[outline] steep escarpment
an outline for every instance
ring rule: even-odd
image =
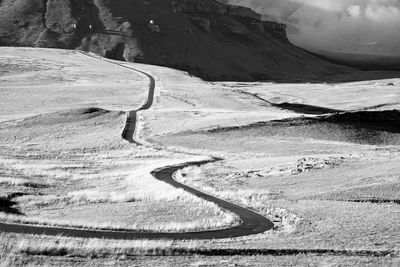
[[[30,46],[81,49],[116,59],[166,66],[183,70],[208,80],[239,80],[244,81],[267,80],[315,80],[326,79],[336,74],[344,74],[352,70],[325,61],[306,52],[290,44],[287,39],[285,25],[273,22],[262,21],[260,15],[246,8],[226,5],[213,0],[136,0],[2,0],[0,4],[0,45],[17,46]]]
[[[103,24],[99,21],[97,8],[93,5],[92,0],[6,0],[1,2],[0,11],[0,44],[5,45],[36,46],[45,47],[72,48],[80,43],[81,39],[88,34],[89,25],[93,25],[97,28],[101,28]]]

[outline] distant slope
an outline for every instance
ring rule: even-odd
[[[315,52],[319,57],[324,58],[330,61],[338,64],[345,65],[357,68],[363,70],[377,70],[396,71],[400,71],[400,58],[380,55],[373,55],[363,54],[334,52],[324,51],[320,51],[316,50]]]
[[[0,5],[0,45],[15,46],[30,46],[81,49],[94,52],[111,58],[160,65],[184,70],[207,80],[234,80],[245,81],[268,80],[328,80],[333,75],[350,73],[352,69],[330,63],[290,44],[287,39],[284,25],[272,22],[263,22],[260,15],[246,8],[229,6],[213,0],[61,0],[1,0]],[[149,20],[154,20],[155,25],[149,28]]]

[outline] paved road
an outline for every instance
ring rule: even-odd
[[[240,225],[229,228],[197,232],[171,233],[161,233],[123,230],[119,231],[101,230],[91,230],[57,227],[51,227],[22,224],[0,223],[0,232],[46,235],[78,237],[83,238],[125,239],[218,239],[244,236],[261,233],[272,229],[273,223],[263,216],[251,210],[220,199],[180,183],[173,179],[173,174],[179,170],[191,166],[198,166],[222,160],[222,159],[215,158],[210,160],[195,162],[189,162],[182,164],[164,167],[154,170],[151,174],[157,179],[167,183],[177,188],[181,188],[196,196],[216,204],[220,207],[233,213],[239,216],[242,220]],[[149,109],[153,104],[155,85],[155,79],[150,75],[140,70],[126,66],[117,62],[101,59],[142,74],[146,75],[150,81],[148,98],[144,104],[137,110],[129,112],[127,119],[127,124],[122,135],[128,141],[135,142],[134,137],[137,119],[137,111]],[[82,54],[98,59],[100,59],[84,53]]]
[[[197,162],[190,162],[179,165],[164,167],[153,171],[152,175],[158,179],[174,186],[174,187],[181,188],[195,195],[208,201],[213,202],[219,206],[238,215],[243,220],[240,225],[230,228],[197,232],[171,233],[160,233],[137,231],[110,231],[90,230],[56,227],[39,226],[23,224],[18,224],[0,223],[0,232],[46,235],[51,235],[56,236],[60,235],[65,236],[85,238],[123,239],[174,239],[178,240],[185,239],[217,239],[244,236],[261,233],[271,229],[274,224],[261,215],[255,212],[245,208],[217,198],[202,192],[180,183],[173,179],[173,174],[180,169],[195,165],[198,166],[220,160],[221,159],[212,159],[212,160]]]
[[[138,69],[130,67],[120,63],[103,58],[97,57],[90,54],[79,51],[76,52],[80,52],[79,53],[97,60],[101,60],[130,70],[138,73],[142,74],[148,78],[149,82],[149,88],[148,95],[144,103],[139,109],[130,111],[127,112],[127,118],[126,123],[124,129],[122,133],[122,138],[132,143],[141,144],[135,140],[138,112],[144,110],[150,109],[152,106],[154,101],[155,85],[156,85],[155,78],[151,75]]]
[[[137,125],[137,112],[149,109],[153,105],[154,99],[155,85],[155,81],[154,77],[144,72],[137,69],[132,68],[115,62],[111,62],[111,63],[116,64],[122,67],[135,71],[144,75],[148,78],[150,82],[149,87],[148,96],[145,102],[139,109],[132,111],[128,111],[125,127],[122,133],[122,138],[132,143],[141,144],[135,140]]]

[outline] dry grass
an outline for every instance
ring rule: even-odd
[[[2,219],[17,222],[99,229],[126,229],[164,231],[189,231],[220,228],[236,225],[239,221],[238,217],[221,209],[217,206],[155,179],[150,173],[154,169],[167,165],[184,162],[182,155],[159,151],[149,148],[134,146],[121,140],[119,133],[124,122],[124,117],[119,113],[103,113],[90,119],[82,118],[79,112],[70,111],[45,115],[40,117],[29,118],[11,125],[5,124],[0,129],[0,141],[5,145],[0,147],[3,155],[0,159],[2,170],[0,184],[0,194],[5,196],[18,192],[20,196],[14,199],[17,203],[17,207],[25,216],[1,214]],[[146,210],[139,207],[147,207],[148,202],[158,208]],[[68,121],[62,123],[56,122],[61,113],[63,121]],[[7,142],[10,136],[16,136],[11,143]],[[182,208],[178,211],[174,211],[174,206]],[[133,203],[133,208],[129,208],[129,203]],[[115,218],[111,218],[108,214],[114,214]],[[100,218],[99,213],[106,218]],[[193,157],[193,161],[200,158]],[[103,210],[98,207],[104,206]]]
[[[94,106],[112,110],[128,110],[140,106],[147,92],[145,90],[146,82],[141,76],[117,66],[104,62],[88,58],[73,51],[51,49],[29,48],[14,48],[2,47],[0,54],[0,107],[0,121],[9,120],[74,108],[90,107]]]
[[[226,188],[222,190],[213,186],[209,186],[205,180],[200,168],[196,167],[189,167],[175,173],[175,178],[180,182],[189,184],[196,188],[200,188],[206,192],[222,199],[224,199],[252,209],[257,211],[269,218],[275,223],[275,230],[279,230],[288,233],[294,232],[300,221],[299,217],[283,208],[277,206],[270,202],[270,195],[263,190],[232,188]]]
[[[0,212],[0,220],[7,222],[20,223],[50,226],[71,227],[83,229],[110,230],[128,230],[163,232],[175,232],[202,231],[210,229],[219,229],[234,226],[240,224],[240,218],[232,213],[222,210],[214,204],[206,201],[198,201],[199,209],[185,203],[180,203],[172,202],[173,206],[168,205],[168,208],[183,206],[185,208],[191,207],[189,211],[175,212],[170,209],[166,213],[159,210],[160,214],[154,214],[154,219],[150,218],[146,220],[138,219],[145,217],[138,214],[133,221],[115,218],[105,219],[93,217],[90,210],[82,214],[83,218],[79,218],[80,213],[75,217],[72,212],[71,219],[65,216],[56,216],[52,220],[51,216],[45,214],[40,216],[26,216],[10,214]],[[169,219],[171,212],[175,216],[180,215],[180,217],[174,220]],[[107,211],[109,209],[105,203],[99,206]],[[156,221],[162,214],[167,218],[162,218],[162,221]],[[160,204],[152,202],[154,206]],[[96,213],[100,217],[102,213]],[[120,206],[115,206],[114,209],[116,209]],[[129,214],[130,218],[133,215]]]
[[[400,258],[393,256],[384,257],[368,256],[356,256],[322,255],[317,253],[284,255],[277,256],[273,254],[260,255],[222,256],[211,256],[214,250],[202,241],[172,241],[162,240],[154,241],[144,240],[120,241],[93,239],[83,239],[60,237],[34,236],[28,235],[0,234],[0,266],[19,266],[23,265],[34,266],[69,266],[73,265],[86,266],[103,266],[107,265],[130,266],[134,265],[145,266],[153,265],[158,266],[201,266],[230,266],[234,265],[243,266],[265,266],[269,265],[278,266],[320,266],[325,264],[329,266],[396,266]],[[198,251],[199,255],[193,255]]]
[[[375,191],[371,188],[363,192],[373,197],[383,196],[398,199],[398,192],[387,190],[390,186],[398,177],[398,159],[383,159],[372,161],[351,161],[332,168],[313,170],[299,174],[286,174],[251,177],[244,175],[233,175],[227,183],[225,178],[235,173],[235,169],[229,166],[220,166],[210,165],[199,168],[187,168],[176,176],[185,178],[185,183],[197,187],[228,200],[250,207],[273,218],[278,228],[286,231],[278,231],[267,238],[249,241],[254,247],[265,246],[276,248],[295,248],[310,249],[323,248],[346,249],[378,249],[400,251],[397,233],[400,231],[397,218],[400,211],[399,205],[392,203],[357,203],[347,201],[344,194],[340,194],[341,198],[331,198],[334,192],[345,192],[349,195],[348,188],[352,188],[357,191],[358,184],[377,184],[389,186],[375,186]],[[361,195],[362,190],[357,194],[351,195],[353,199]]]
[[[227,159],[223,165],[213,164],[199,168],[189,168],[176,174],[180,180],[220,197],[253,209],[271,218],[276,224],[276,230],[255,236],[221,240],[208,240],[192,242],[152,241],[119,241],[5,234],[0,236],[0,254],[2,265],[73,265],[182,266],[192,265],[228,266],[232,264],[258,266],[398,266],[396,256],[400,250],[397,234],[400,230],[398,223],[399,205],[391,203],[355,203],[351,200],[368,200],[371,196],[379,200],[398,199],[399,149],[349,143],[362,137],[362,144],[398,144],[398,134],[361,131],[353,127],[342,127],[325,122],[318,125],[263,124],[236,128],[231,131],[208,131],[196,132],[192,130],[247,124],[299,115],[266,106],[262,99],[238,92],[235,88],[241,87],[266,99],[313,104],[344,109],[349,109],[397,102],[396,88],[387,88],[384,95],[380,84],[318,85],[236,84],[234,89],[189,78],[180,72],[141,64],[141,69],[153,72],[163,81],[157,85],[157,107],[141,115],[140,138],[159,141],[163,147],[177,145],[162,151],[145,147],[137,147],[121,141],[120,134],[126,118],[121,112],[99,112],[99,116],[89,116],[75,112],[53,113],[21,121],[15,120],[0,124],[0,196],[16,195],[17,206],[26,216],[3,215],[10,220],[90,228],[143,229],[162,231],[186,231],[228,226],[237,222],[237,218],[215,206],[155,180],[149,173],[157,167],[192,160],[176,152],[200,153],[206,151]],[[102,107],[118,110],[132,108],[131,103],[142,104],[147,83],[142,77],[102,64],[82,76],[82,70],[94,64],[72,58],[69,51],[61,57],[69,62],[61,63],[59,52],[49,51],[50,58],[35,64],[30,60],[15,60],[23,69],[9,64],[12,58],[4,58],[17,74],[0,77],[5,94],[19,90],[20,94],[10,94],[3,98],[5,108],[0,116],[0,120],[51,112],[73,107]],[[170,255],[190,250],[201,251],[233,249],[239,251],[266,249],[274,255],[218,257],[137,257],[141,255]],[[35,95],[31,96],[32,76],[39,85]],[[109,96],[110,88],[124,88],[114,96]],[[357,256],[347,252],[365,250],[367,255]],[[36,59],[44,54],[35,56],[34,50],[26,52]],[[375,256],[374,252],[390,255],[384,258]],[[177,135],[153,136],[176,131]],[[56,120],[61,113],[65,115],[62,121]],[[69,90],[58,87],[62,82]],[[256,167],[265,160],[268,164]],[[41,92],[47,92],[45,101]],[[40,68],[31,73],[37,64]]]
[[[9,254],[25,254],[36,255],[59,256],[66,256],[96,258],[112,257],[126,255],[152,255],[157,254],[163,251],[167,254],[174,248],[179,248],[179,244],[188,249],[195,249],[198,245],[193,242],[180,244],[175,241],[161,240],[156,241],[148,240],[117,241],[97,239],[82,239],[62,237],[63,236],[55,237],[8,234],[0,234],[1,246],[0,253],[3,257]]]

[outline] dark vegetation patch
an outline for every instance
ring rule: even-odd
[[[400,111],[396,110],[390,111],[367,111],[347,113],[343,113],[337,114],[330,116],[321,118],[320,120],[332,123],[346,125],[352,125],[358,128],[364,128],[372,130],[381,131],[385,131],[395,133],[400,133]]]
[[[343,256],[374,257],[395,257],[397,252],[388,250],[351,250],[319,249],[205,249],[175,248],[168,248],[146,249],[134,248],[124,252],[123,255],[127,257],[134,256],[191,256],[195,255],[208,256],[257,256],[261,255],[278,256],[303,255],[320,255]],[[111,253],[106,250],[100,251],[98,253],[91,251],[86,251],[83,249],[80,251],[69,248],[57,247],[58,248],[36,249],[30,248],[20,252],[22,252],[28,255],[55,256],[85,257],[102,258],[119,255],[115,253]]]
[[[105,57],[111,59],[117,60],[121,60],[121,61],[125,60],[124,57],[125,44],[123,43],[118,43],[116,46],[111,49],[106,51]]]
[[[383,204],[400,204],[400,182],[394,182],[386,184],[377,184],[359,187],[350,188],[345,190],[338,191],[316,196],[312,199],[325,200],[345,201],[350,202],[368,203]]]
[[[352,199],[344,200],[344,201],[360,203],[366,203],[383,204],[400,204],[400,199],[392,199],[394,200],[388,199],[376,199],[372,198],[370,199]]]
[[[272,105],[279,108],[296,112],[297,113],[315,115],[319,115],[332,113],[336,113],[343,112],[342,110],[339,110],[322,107],[310,105],[295,103],[291,103],[283,102],[285,103],[273,104],[271,102],[271,106]]]
[[[83,114],[91,114],[101,112],[108,112],[105,110],[100,108],[92,107],[91,108],[87,108],[78,110],[78,114],[80,112]]]
[[[18,195],[11,195],[4,197],[0,197],[0,212],[2,212],[10,214],[22,215],[21,211],[19,211],[19,209],[14,207],[14,205],[17,203],[12,199],[18,196]]]
[[[275,103],[265,99],[258,94],[256,93],[252,93],[245,91],[241,90],[237,90],[242,94],[248,95],[255,98],[267,104],[268,105],[276,107],[281,109],[288,110],[298,113],[303,114],[316,115],[320,115],[336,113],[341,113],[345,111],[341,110],[340,110],[323,107],[312,105],[297,103],[290,103],[286,102],[280,103]],[[242,85],[238,84],[240,85],[232,86],[235,87],[241,87]],[[246,86],[246,84],[243,85]]]
[[[305,117],[275,121],[257,123],[242,127],[221,128],[217,129],[209,130],[208,133],[215,133],[222,134],[226,132],[240,131],[249,136],[281,137],[304,138],[309,138],[321,140],[326,140],[342,142],[348,142],[360,144],[379,145],[400,145],[400,113],[397,109],[390,111],[372,111],[352,112],[309,118]]]

